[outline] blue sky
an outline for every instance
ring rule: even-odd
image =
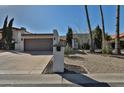
[[[0,9],[0,27],[4,26],[3,25],[3,22],[7,14],[8,15],[10,20],[13,16],[15,18],[14,22],[14,26],[17,27],[24,27],[29,31],[35,33],[47,33],[52,32],[53,29],[57,29],[59,33],[59,34],[63,35],[67,33],[68,26],[72,27],[75,32],[80,32],[84,33],[88,32],[85,13],[84,8],[84,6],[75,5],[75,6],[70,5],[66,6],[67,5],[59,6],[61,5],[55,6],[49,6],[44,5],[34,6],[2,6],[1,4]],[[105,31],[109,34],[115,34],[116,16],[116,6],[103,6],[103,10],[105,21]],[[91,26],[93,30],[97,25],[99,25],[101,26],[101,21],[99,13],[99,7],[97,6],[88,6],[89,14],[91,21]],[[121,6],[121,13],[120,32],[124,32],[124,22],[123,24],[124,18],[124,6]]]

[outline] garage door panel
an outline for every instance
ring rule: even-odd
[[[25,39],[24,43],[25,41],[25,50],[28,51],[52,51],[53,47],[53,40],[51,39]]]

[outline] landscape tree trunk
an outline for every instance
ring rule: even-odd
[[[87,21],[87,23],[89,31],[90,39],[90,52],[93,53],[94,53],[94,46],[92,33],[91,28],[90,21],[88,13],[87,5],[85,5],[85,9]]]
[[[102,8],[102,7],[103,6],[99,5],[100,12],[102,24],[102,50],[104,50],[106,46],[105,31],[104,20],[104,18]]]
[[[120,47],[120,40],[119,36],[120,32],[119,34],[120,30],[120,5],[117,5],[116,8],[116,32],[115,45],[115,54],[121,54]]]

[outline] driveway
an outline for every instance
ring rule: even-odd
[[[42,55],[40,53],[36,53],[35,51],[35,54],[29,53],[22,53],[13,51],[9,52],[7,52],[3,51],[5,52],[0,52],[0,74],[41,74],[42,72],[50,61],[53,56],[54,55],[47,55],[49,54],[45,55],[46,54]]]

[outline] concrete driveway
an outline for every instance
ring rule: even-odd
[[[35,54],[29,53],[22,53],[13,51],[9,52],[7,52],[3,51],[5,52],[0,52],[0,74],[41,74],[44,69],[50,61],[53,56],[54,55],[41,55],[40,53],[36,53],[35,51]]]

